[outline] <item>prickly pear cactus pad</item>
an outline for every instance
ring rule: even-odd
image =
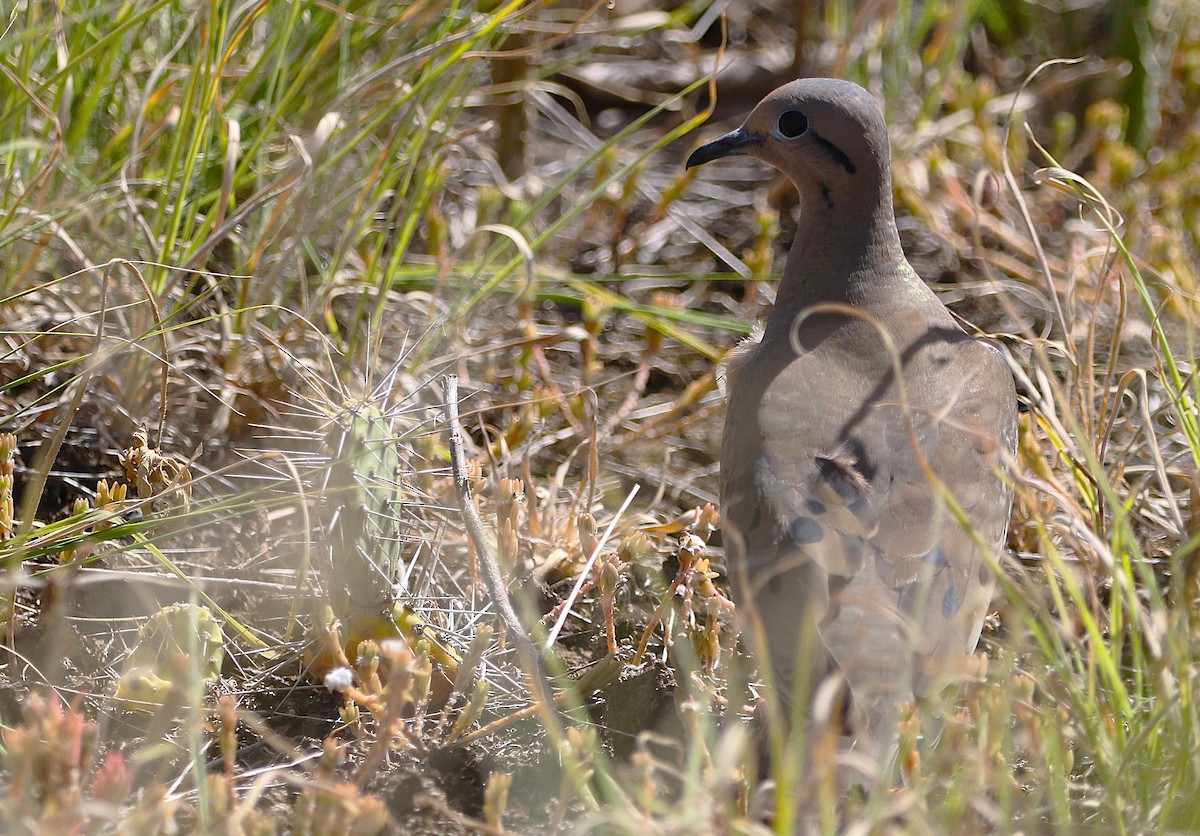
[[[209,609],[199,605],[181,603],[164,607],[150,617],[138,630],[136,645],[125,660],[114,696],[124,709],[135,711],[154,711],[172,700],[181,705],[187,705],[194,694],[201,694],[218,681],[224,657],[224,638],[219,626]]]

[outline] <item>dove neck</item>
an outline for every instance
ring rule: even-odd
[[[882,188],[872,199],[848,200],[831,205],[824,195],[802,195],[802,208],[797,232],[784,269],[774,308],[768,319],[767,329],[789,329],[796,317],[809,307],[823,303],[844,304],[869,311],[885,309],[912,292],[911,284],[914,279],[920,284],[904,256],[895,223],[890,190]]]

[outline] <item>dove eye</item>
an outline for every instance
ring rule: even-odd
[[[798,138],[808,132],[809,126],[809,120],[801,111],[789,110],[784,112],[779,116],[776,127],[779,136],[789,140]]]

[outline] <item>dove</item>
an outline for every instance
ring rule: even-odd
[[[978,642],[995,583],[992,566],[1001,554],[1013,495],[1003,471],[1016,449],[1017,409],[1013,378],[997,348],[967,335],[906,260],[894,218],[888,131],[880,107],[865,89],[849,81],[816,78],[793,81],[773,91],[756,106],[741,127],[693,151],[687,169],[733,155],[750,155],[780,170],[799,190],[801,218],[774,301],[760,334],[731,351],[724,365],[726,412],[720,463],[720,490],[723,539],[733,595],[750,640],[785,708],[804,691],[809,720],[821,714],[818,695],[839,694],[824,710],[857,747],[883,758],[894,745],[899,706],[939,692],[961,675]]]

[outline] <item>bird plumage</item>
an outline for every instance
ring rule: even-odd
[[[965,334],[903,256],[892,208],[888,135],[879,106],[862,87],[840,80],[805,79],[781,87],[756,106],[743,127],[695,151],[688,167],[732,154],[751,154],[777,167],[796,184],[802,201],[799,228],[762,336],[735,349],[726,367],[727,414],[721,454],[721,509],[729,569],[739,610],[762,628],[758,652],[769,657],[773,683],[786,699],[795,680],[812,684],[834,671],[842,675],[850,693],[849,726],[858,739],[889,746],[898,703],[932,694],[956,676],[977,642],[994,584],[987,556],[999,553],[1012,497],[999,468],[1015,447],[1016,409],[1013,379],[997,351]],[[969,523],[961,526],[953,504]]]

